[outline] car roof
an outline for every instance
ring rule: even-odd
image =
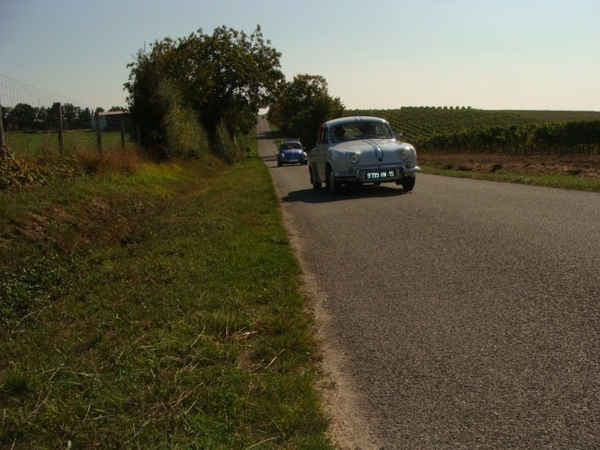
[[[388,123],[386,120],[378,117],[368,116],[350,116],[348,117],[343,117],[331,120],[324,123],[325,126],[330,127],[334,127],[339,125],[343,125],[351,123],[370,122]]]

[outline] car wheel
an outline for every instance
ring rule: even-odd
[[[313,171],[311,167],[309,167],[310,181],[314,189],[321,189],[322,185],[322,183],[318,181],[315,181],[314,174],[313,176]]]
[[[332,170],[329,166],[328,168],[327,175],[327,187],[332,194],[336,195],[340,193],[341,191],[341,183],[336,179]]]
[[[282,167],[282,165],[283,165],[281,161],[278,161],[278,167]]]
[[[404,190],[408,192],[413,190],[415,185],[416,179],[417,178],[413,176],[411,177],[406,177],[402,179],[402,185],[404,189]]]

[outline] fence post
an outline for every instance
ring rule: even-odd
[[[122,150],[123,149],[125,148],[125,122],[123,114],[121,117],[120,124]]]
[[[95,116],[96,131],[97,145],[97,149],[99,154],[102,155],[102,139],[101,135],[100,124],[99,111],[96,111]]]
[[[64,150],[64,135],[63,124],[62,107],[61,103],[55,103],[55,105],[57,116],[58,141],[59,146],[59,150],[60,156],[63,156]]]
[[[1,102],[0,103],[0,159],[4,159],[5,158],[7,154],[5,138],[3,124],[3,112]]]

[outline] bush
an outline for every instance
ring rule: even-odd
[[[239,151],[236,147],[235,142],[230,136],[228,131],[225,125],[222,122],[217,128],[213,144],[213,151],[216,156],[223,159],[230,164],[234,164],[238,159]]]
[[[164,125],[166,144],[164,151],[166,157],[184,157],[188,158],[192,157],[196,158],[207,155],[210,151],[209,140],[206,132],[198,120],[198,116],[196,112],[186,105],[179,90],[169,81],[164,81],[161,86],[159,94],[162,96],[162,101],[167,105],[164,120]]]
[[[0,191],[5,190],[15,190],[24,185],[43,184],[46,182],[46,177],[39,165],[24,160],[16,159],[9,154],[4,157],[0,158]]]

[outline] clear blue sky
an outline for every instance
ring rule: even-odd
[[[130,71],[126,68],[140,48],[166,37],[180,38],[201,29],[208,34],[221,25],[250,33],[260,24],[264,36],[281,54],[281,68],[289,81],[299,74],[321,75],[328,81],[330,95],[340,98],[347,108],[399,108],[403,106],[467,106],[484,109],[600,110],[600,0],[182,0],[0,0],[0,74],[92,107],[125,106],[126,93],[122,90]]]

